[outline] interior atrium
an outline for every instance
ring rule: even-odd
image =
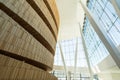
[[[120,0],[0,0],[0,80],[120,80]]]

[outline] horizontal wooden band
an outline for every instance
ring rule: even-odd
[[[37,31],[29,24],[23,19],[11,10],[2,3],[0,3],[0,9],[3,11],[10,17],[15,21],[23,28],[29,33],[38,41],[48,50],[50,51],[53,56],[54,54],[54,50],[51,46],[39,32]]]
[[[56,37],[57,33],[55,36],[55,33],[51,25],[46,17],[42,11],[35,2],[34,0],[26,0],[30,5],[36,12],[42,19],[45,23],[53,35],[55,39],[56,42],[57,40],[57,35]]]
[[[17,55],[17,54],[6,51],[2,50],[0,50],[0,54],[6,56],[20,61],[24,61],[24,62],[39,68],[44,70],[47,71],[52,70],[50,67],[44,64],[39,62],[26,57],[20,56],[22,55]]]
[[[58,32],[58,26],[57,22],[55,18],[55,15],[54,15],[52,10],[47,0],[43,0],[49,11],[55,23],[57,30]]]

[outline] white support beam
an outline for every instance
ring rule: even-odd
[[[111,3],[115,9],[117,14],[119,17],[120,19],[120,0],[110,0]]]
[[[69,76],[67,68],[64,57],[61,44],[59,43],[60,52],[62,60],[64,67],[65,72],[67,77],[67,80],[71,80],[69,78]]]
[[[85,42],[82,31],[81,26],[79,23],[81,37],[82,39],[82,43],[84,50],[87,63],[88,67],[88,68],[90,75],[91,79],[90,77],[91,80],[93,79],[93,75],[90,63],[87,50]]]
[[[60,52],[62,60],[64,67],[66,75],[67,75],[67,68],[65,63],[64,56],[62,50],[61,44],[59,43]]]
[[[104,29],[100,26],[102,24],[99,24],[94,16],[88,9],[85,5],[86,4],[84,4],[80,1],[81,4],[84,11],[85,11],[86,15],[88,18],[93,28],[103,43],[108,51],[109,51],[110,54],[116,63],[116,64],[120,69],[120,52],[116,46],[114,44],[107,34]]]
[[[76,46],[75,53],[74,66],[74,79],[76,76],[75,77],[76,74],[76,68],[77,60],[78,48],[78,38],[76,38]]]

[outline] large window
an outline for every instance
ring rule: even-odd
[[[116,46],[119,46],[120,44],[120,38],[119,40],[120,36],[120,20],[114,8],[110,2],[109,0],[89,0],[88,5],[88,7],[92,12],[97,19],[101,26],[106,32],[107,34]]]
[[[76,73],[75,78],[74,77],[74,73],[70,72],[69,73],[70,80],[90,80],[90,77],[86,74]],[[58,79],[59,80],[68,80],[65,78],[67,78],[65,73],[66,72],[62,71],[57,70],[59,71],[55,70],[57,71],[52,71],[51,74],[55,75]]]
[[[120,44],[120,20],[115,11],[115,10],[109,0],[89,0],[88,5],[87,5],[90,11],[91,11],[95,18],[106,33],[108,37],[112,40],[116,47],[118,47]],[[89,56],[89,57],[91,64],[95,65],[97,64],[101,61],[108,55],[109,55],[109,54],[107,50],[102,42],[99,38],[98,36],[92,27],[88,19],[86,18],[84,26],[83,34],[84,34],[85,41],[86,43]]]
[[[84,50],[82,45],[82,41],[80,37],[78,38],[76,38],[68,40],[64,40],[58,43],[62,44],[61,45],[64,58],[66,65],[67,66],[73,66],[74,68],[75,56],[76,42],[78,39],[78,43],[77,46],[78,44],[77,57],[77,62],[76,66],[79,67],[87,67],[86,59],[84,54]],[[61,55],[59,45],[57,44],[55,56],[55,60],[54,65],[64,66],[63,65]]]
[[[83,30],[84,39],[85,41],[88,53],[89,59],[92,65],[96,65],[97,64],[101,61],[106,57],[107,57],[109,53],[108,52],[107,50],[100,39],[99,38],[97,34],[92,27],[88,19],[86,18]]]
[[[57,43],[56,48],[55,57],[54,61],[54,65],[61,66],[63,66],[63,64],[60,51],[59,45]]]

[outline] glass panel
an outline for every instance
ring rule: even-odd
[[[108,35],[113,42],[116,46],[120,45],[120,43],[119,39],[116,38],[120,38],[120,19],[119,19],[117,14],[114,8],[110,2],[109,0],[96,0],[96,4],[93,4],[92,1],[89,1],[88,4],[90,2],[92,7],[93,8],[94,6],[94,9],[90,9],[93,13],[94,15],[97,19],[96,21],[98,21],[98,22],[102,28],[106,31],[106,35],[107,33]]]
[[[85,24],[90,24],[88,25],[84,25],[83,33],[84,35],[89,35],[87,37],[85,36],[84,37],[87,48],[89,58],[91,65],[95,65],[99,63],[101,61],[106,57],[109,55],[107,50],[99,38],[97,34],[92,27],[88,19],[86,17],[86,21],[87,20]]]
[[[90,0],[88,3],[89,5],[89,2],[91,7],[90,9],[88,5],[88,7],[92,13],[96,18],[95,18],[103,29],[114,44],[116,47],[119,46],[120,46],[120,38],[119,40],[120,36],[120,19],[116,13],[115,9],[114,8],[110,2],[110,0],[95,0],[95,4],[92,4],[94,3]],[[109,53],[97,35],[94,30],[93,30],[91,25],[87,25],[90,24],[88,19],[86,18],[83,31],[84,36],[87,47],[87,48],[89,55],[89,56],[91,63],[92,64],[94,65],[98,63],[102,60],[108,55],[109,55]],[[97,60],[97,62],[94,61]]]
[[[77,39],[78,41],[78,45],[77,60],[77,67],[87,67],[86,58],[85,60],[84,50],[82,45],[82,41],[81,38],[74,38],[76,39],[64,40],[60,42],[62,47],[62,50],[64,58],[66,65],[67,66],[74,66],[75,58],[75,54],[76,44]],[[58,45],[57,43],[56,49],[55,58],[54,62],[55,60],[54,65],[64,66],[63,65],[61,57],[60,50]]]

